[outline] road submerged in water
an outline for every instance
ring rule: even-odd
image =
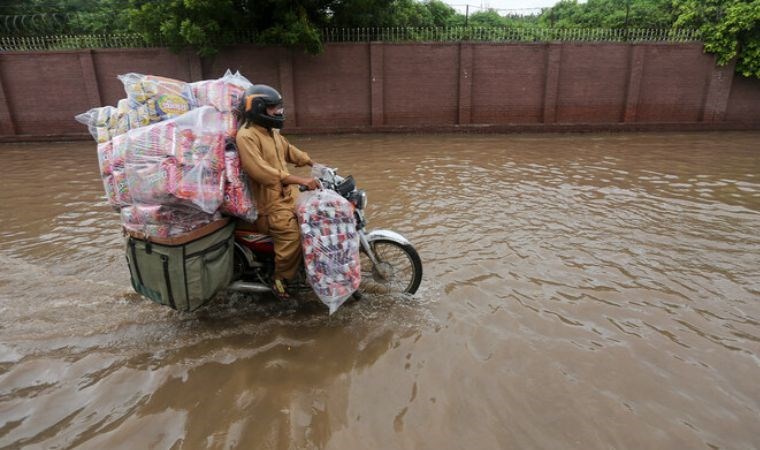
[[[330,316],[317,300],[306,301],[295,312],[272,300],[226,294],[196,313],[177,313],[133,294],[122,248],[119,218],[104,201],[93,142],[0,145],[0,448],[430,448],[760,448],[760,225],[760,132],[679,134],[294,136],[291,140],[318,160],[352,174],[369,195],[369,228],[389,228],[404,234],[419,250],[426,271],[422,286],[414,299],[368,296]]]

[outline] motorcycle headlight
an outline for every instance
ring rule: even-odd
[[[361,210],[365,208],[367,204],[367,193],[363,190],[357,190],[352,192],[350,196],[350,201],[354,204],[356,208]]]

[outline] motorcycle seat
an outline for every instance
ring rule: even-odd
[[[255,252],[274,252],[274,243],[271,236],[248,230],[235,230],[235,240],[249,248]]]

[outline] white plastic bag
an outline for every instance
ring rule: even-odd
[[[299,221],[307,280],[321,301],[327,305],[331,315],[358,289],[361,279],[359,252],[360,245],[354,217],[353,205],[338,194],[329,190],[317,190],[302,193],[297,200],[296,213]]]

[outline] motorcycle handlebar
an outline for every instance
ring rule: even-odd
[[[304,185],[299,185],[298,189],[299,189],[300,192],[304,192],[308,190],[308,187]],[[323,184],[321,180],[317,179],[318,186],[318,190],[319,189],[323,188]]]

